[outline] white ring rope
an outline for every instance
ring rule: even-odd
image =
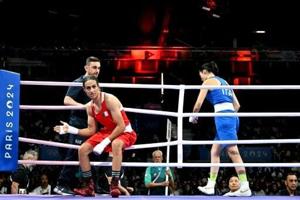
[[[114,83],[101,83],[101,87],[125,88],[131,88],[152,89],[162,89],[160,88],[169,89],[177,89],[177,90],[181,88],[186,89],[197,89],[206,88],[210,89],[217,88],[243,89],[248,90],[298,90],[300,89],[300,85],[239,85],[219,86],[215,86],[183,85],[175,85],[147,84],[134,84]],[[23,85],[27,85],[46,86],[82,86],[82,83],[66,82],[43,81],[20,81],[22,86]]]
[[[27,110],[84,110],[85,108],[85,106],[58,106],[40,105],[20,105],[20,109]],[[124,107],[124,110],[127,112],[140,113],[145,114],[158,115],[169,116],[178,117],[178,114],[174,112],[166,111],[160,111],[156,110],[144,109],[128,108]]]
[[[200,85],[202,86],[196,85],[185,85],[184,88],[187,89],[211,89],[218,88],[229,89],[248,90],[298,90],[300,89],[300,85],[229,85],[225,86],[225,85],[220,86],[206,85],[207,86]]]
[[[178,141],[164,142],[154,143],[142,144],[134,145],[128,148],[125,149],[127,150],[140,149],[151,148],[160,147],[164,147],[169,145],[172,146],[180,144],[186,145],[200,145],[221,144],[275,144],[286,143],[284,144],[300,143],[300,139],[262,139],[258,140],[210,140],[212,141],[206,140],[194,141],[184,140],[180,143]],[[69,148],[73,149],[77,149],[80,147],[77,145],[68,144],[57,142],[49,141],[34,139],[29,138],[19,137],[19,141],[22,142],[37,144],[52,146],[57,147]]]
[[[21,137],[19,137],[19,141],[21,142],[25,142],[29,143],[46,145],[51,146],[67,148],[73,149],[77,149],[80,147],[77,145],[68,144],[57,142],[47,141],[43,140],[33,139]],[[166,142],[152,143],[146,144],[132,145],[131,147],[127,148],[126,149],[126,150],[141,149],[149,148],[162,147],[169,146],[167,145],[173,146],[178,144],[177,141],[171,141],[170,143]]]
[[[257,144],[276,143],[300,143],[298,139],[288,139],[266,140],[249,140],[227,141],[187,141],[183,140],[183,117],[195,116],[202,117],[225,116],[256,117],[296,117],[300,116],[300,112],[288,112],[248,113],[183,113],[184,97],[185,89],[220,88],[255,90],[300,90],[300,85],[241,85],[219,86],[206,86],[192,85],[188,86],[184,85],[171,85],[149,84],[131,84],[109,83],[101,83],[101,87],[128,88],[159,89],[165,88],[166,89],[175,89],[179,90],[178,108],[177,113],[171,112],[153,110],[129,108],[125,108],[126,111],[130,112],[161,115],[177,117],[177,141],[147,144],[135,145],[127,149],[136,149],[158,147],[172,145],[177,145],[177,163],[171,163],[163,166],[176,167],[209,167],[215,165],[211,163],[183,163],[183,145],[214,144],[216,143],[221,144],[253,144],[257,141]],[[60,110],[81,109],[85,108],[81,106],[58,106],[36,105],[20,105],[20,109],[47,110]],[[82,83],[66,82],[38,81],[21,81],[21,85],[32,85],[55,86],[82,86]],[[299,163],[245,163],[240,166],[250,167],[253,166],[269,167],[282,166],[293,166],[300,167]],[[238,166],[238,163],[220,163],[215,166],[222,166],[227,167]],[[39,142],[33,139],[20,138],[20,141],[29,142]],[[64,144],[61,146],[71,148],[70,144]],[[49,145],[49,143],[43,140],[43,144]],[[144,165],[140,163],[144,166],[150,166],[151,162]],[[134,163],[134,166],[139,166],[139,163]],[[73,145],[72,148],[76,148]]]
[[[66,105],[61,106],[57,106],[41,105],[20,105],[20,109],[25,110],[84,110],[85,108],[85,106],[64,106]]]
[[[249,117],[296,117],[300,116],[300,112],[240,112],[236,113],[183,113],[182,116],[183,117],[195,116],[204,117],[224,116],[230,116]]]
[[[133,84],[115,83],[101,83],[100,86],[104,88],[106,87],[111,88],[111,87],[116,88],[131,88],[150,89],[159,89],[163,88],[168,89],[179,89],[180,87],[181,86],[170,85],[166,85],[150,84]],[[68,82],[63,82],[45,81],[20,81],[22,85],[26,85],[45,86],[82,86],[82,83]]]
[[[184,140],[183,139],[182,144],[187,145],[199,145],[218,144],[256,144],[279,144],[283,143],[287,144],[296,143],[300,143],[300,139],[261,139],[259,140],[225,140],[207,141],[209,140],[201,141],[192,141]]]
[[[300,112],[253,112],[231,113],[182,113],[181,115],[175,112],[167,111],[163,111],[144,109],[128,108],[124,107],[125,111],[135,113],[158,115],[177,117],[187,117],[191,116],[206,117],[225,116],[229,116],[250,117],[298,117],[300,116]],[[27,110],[82,110],[86,108],[83,106],[59,106],[39,105],[20,105],[20,109]]]
[[[238,166],[251,167],[300,167],[300,163],[180,163],[182,164],[176,163],[161,163],[139,162],[122,162],[122,166],[127,167],[141,167],[156,166],[177,167],[207,167],[207,168],[212,166],[227,167],[234,167]],[[36,160],[19,160],[18,163],[21,164],[27,164],[46,165],[79,165],[79,161],[56,161]],[[96,166],[111,166],[111,162],[93,162],[92,160],[91,165]]]

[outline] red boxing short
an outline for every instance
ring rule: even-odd
[[[121,133],[118,137],[114,138],[123,141],[124,145],[124,149],[125,148],[132,146],[136,142],[137,136],[135,131],[131,131],[133,132],[125,132]],[[101,142],[110,135],[112,131],[110,130],[100,130],[100,131],[91,136],[86,142],[90,144],[94,147]],[[112,149],[111,144],[106,147],[105,146],[104,152],[112,152]]]

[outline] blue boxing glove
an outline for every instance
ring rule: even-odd
[[[110,144],[111,142],[109,138],[107,138],[109,137],[105,138],[102,142],[98,144],[94,147],[93,151],[98,155],[102,154],[102,153],[106,146]]]

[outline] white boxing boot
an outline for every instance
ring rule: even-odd
[[[215,186],[216,182],[214,181],[210,181],[212,180],[208,179],[207,185],[203,187],[199,186],[198,185],[198,190],[202,192],[203,193],[207,194],[208,195],[214,195],[215,191]]]

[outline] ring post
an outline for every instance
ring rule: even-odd
[[[20,86],[20,74],[13,72],[4,70],[0,70],[0,116],[1,116],[0,121],[0,171],[14,171],[17,169],[18,159],[18,148],[19,126]]]
[[[171,140],[172,124],[171,120],[169,119],[167,119],[167,125],[166,138],[168,143],[167,148],[166,161],[168,165],[170,161],[169,162],[170,158],[170,146],[169,144]],[[168,194],[168,190],[169,186],[166,186],[165,189],[165,196],[169,195]],[[169,176],[166,175],[166,181],[169,181]],[[169,166],[167,166],[166,168],[166,172],[168,170],[170,170]]]

